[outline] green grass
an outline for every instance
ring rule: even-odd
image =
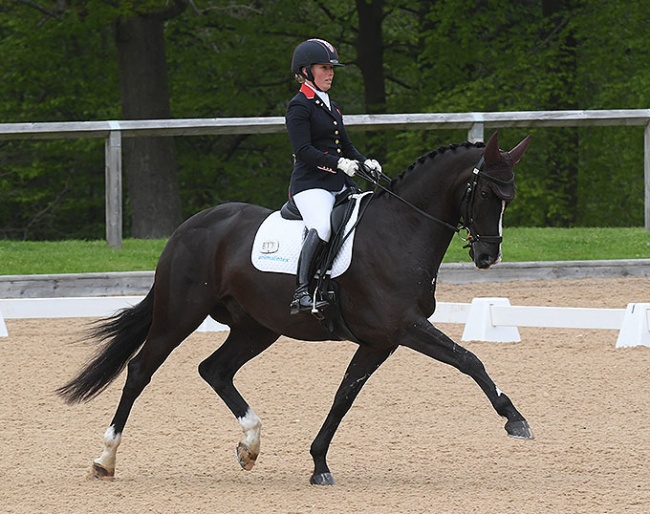
[[[570,229],[550,228],[534,228],[517,227],[513,228],[504,228],[504,240],[502,246],[503,262],[550,261],[638,259],[650,258],[650,232],[640,228],[574,228]],[[463,250],[455,239],[451,244],[443,262],[462,262],[467,260],[467,250]]]
[[[137,240],[129,239],[123,241],[123,249],[112,249],[103,241],[20,242],[0,240],[0,275],[43,274],[132,271],[148,271],[154,269],[166,240]],[[503,245],[504,262],[586,260],[635,259],[650,258],[650,233],[642,228],[584,228],[566,229],[544,228],[505,228]],[[445,258],[445,262],[469,262],[468,250],[463,248],[464,242],[455,236]]]
[[[129,239],[124,241],[121,249],[110,248],[105,241],[78,241],[34,242],[0,241],[0,275],[102,272],[117,271],[146,271],[153,270],[165,244],[166,240],[141,240]]]

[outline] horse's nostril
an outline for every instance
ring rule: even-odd
[[[495,261],[492,257],[487,254],[481,254],[478,259],[475,260],[475,264],[477,268],[481,269],[485,269],[490,267]]]

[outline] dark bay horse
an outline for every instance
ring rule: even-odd
[[[510,151],[500,151],[496,132],[485,145],[468,143],[449,145],[422,157],[391,182],[389,190],[374,193],[355,232],[353,258],[349,268],[336,279],[340,315],[358,347],[346,371],[329,412],[310,449],[315,464],[311,484],[328,485],[335,483],[325,458],[335,431],[369,377],[401,345],[450,365],[474,379],[499,415],[506,419],[505,429],[510,436],[528,439],[533,437],[526,420],[488,375],[481,361],[427,321],[435,309],[435,283],[442,258],[461,220],[468,233],[470,256],[478,268],[487,268],[500,260],[503,212],[515,193],[513,169],[529,145],[529,136]],[[251,248],[256,231],[271,211],[259,206],[230,203],[202,211],[184,222],[171,236],[159,260],[153,287],[142,302],[100,322],[93,336],[102,343],[96,354],[75,378],[58,390],[68,403],[90,400],[101,392],[128,366],[126,381],[115,415],[104,435],[104,452],[93,463],[92,474],[99,479],[114,476],[117,447],[133,404],[171,352],[209,316],[231,328],[223,345],[199,365],[199,372],[237,418],[245,434],[237,448],[238,461],[245,470],[251,470],[259,453],[261,421],[233,384],[234,376],[242,366],[268,348],[282,335],[311,342],[333,339],[320,321],[311,315],[291,316],[289,306],[296,280],[291,274],[260,272],[251,264]]]

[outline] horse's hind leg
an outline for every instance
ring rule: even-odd
[[[349,410],[361,389],[370,377],[393,352],[396,347],[389,347],[376,349],[365,346],[359,346],[347,369],[343,379],[336,393],[334,401],[329,413],[320,430],[313,442],[310,451],[314,461],[315,468],[310,483],[316,485],[334,485],[334,480],[326,461],[326,455],[335,433],[342,419]]]
[[[252,469],[259,454],[260,442],[261,421],[235,387],[233,381],[234,376],[241,367],[269,347],[278,339],[279,335],[261,326],[251,319],[247,319],[245,323],[231,327],[231,332],[221,347],[199,365],[199,372],[201,376],[221,398],[237,419],[242,428],[244,435],[237,448],[237,458],[242,468],[246,470]]]
[[[141,351],[128,363],[126,380],[116,412],[104,435],[104,448],[101,456],[93,461],[90,478],[110,479],[114,476],[115,470],[116,453],[121,441],[121,436],[131,410],[136,400],[151,380],[152,376],[176,347],[198,326],[204,317],[199,314],[193,313],[189,317],[177,322],[174,328],[170,327],[172,321],[166,317],[164,323],[158,323],[158,328],[155,319]]]

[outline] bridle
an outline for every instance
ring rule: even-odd
[[[463,224],[460,230],[466,230],[467,236],[463,239],[468,242],[463,248],[471,247],[472,244],[480,242],[495,244],[501,244],[503,239],[502,235],[487,235],[473,234],[469,227],[474,223],[474,203],[480,177],[501,186],[512,186],[515,177],[513,172],[511,179],[504,181],[491,176],[483,172],[484,161],[484,157],[482,157],[473,169],[471,182],[467,184],[467,188],[463,200],[465,207],[465,213],[463,217]],[[502,201],[506,199],[500,197]]]
[[[472,180],[468,183],[462,200],[465,210],[462,221],[456,227],[426,212],[409,202],[381,184],[382,179],[389,184],[392,182],[391,178],[381,172],[377,173],[369,169],[361,162],[357,175],[393,197],[399,200],[426,218],[443,226],[456,233],[467,243],[464,248],[471,247],[474,243],[483,242],[495,244],[501,244],[503,237],[499,235],[481,235],[472,233],[470,228],[474,220],[474,205],[479,179],[482,178],[502,186],[511,185],[514,181],[514,172],[511,179],[505,181],[489,176],[482,171],[485,163],[483,155],[472,170]],[[466,236],[460,235],[462,231],[466,231]]]

